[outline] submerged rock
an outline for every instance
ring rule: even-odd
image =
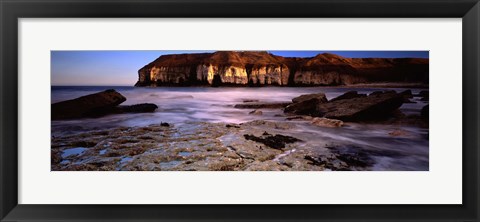
[[[51,114],[52,120],[72,119],[76,118],[95,117],[106,115],[110,113],[115,112],[116,106],[117,106],[127,100],[125,97],[113,89],[110,89],[105,91],[84,96],[71,100],[64,101],[52,104],[51,107],[52,109]]]
[[[118,109],[117,109],[119,113],[139,113],[150,112],[154,112],[158,107],[157,105],[149,103],[141,103],[143,104],[138,104],[127,106],[118,106]]]
[[[289,102],[274,102],[270,103],[253,103],[237,104],[233,107],[236,108],[255,109],[276,109],[283,108],[292,103]]]
[[[320,118],[317,117],[312,119],[312,124],[316,125],[317,126],[326,127],[330,127],[334,128],[337,127],[341,127],[344,125],[343,121],[334,119],[322,118],[324,117]]]
[[[388,133],[388,135],[396,137],[402,137],[409,136],[410,134],[409,132],[404,130],[398,129],[396,130],[395,130],[391,132]]]

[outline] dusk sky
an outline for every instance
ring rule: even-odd
[[[186,51],[181,50],[159,51],[145,51],[51,51],[51,84],[55,86],[62,85],[82,85],[127,86],[132,86],[136,83],[138,76],[138,70],[155,59],[162,55],[169,54],[195,53],[208,52],[215,52],[206,50]],[[325,52],[332,53],[349,58],[403,58],[407,57],[418,58],[429,58],[429,51],[268,51],[273,54],[288,57],[311,57]]]

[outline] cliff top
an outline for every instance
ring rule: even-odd
[[[305,58],[295,57],[285,57],[274,55],[265,51],[218,51],[213,53],[201,53],[179,54],[163,55],[145,66],[142,69],[154,67],[167,67],[190,66],[195,66],[201,64],[223,66],[227,65],[244,67],[249,65],[252,66],[279,65],[291,66],[314,67],[329,65],[337,65],[348,66],[356,68],[377,67],[388,67],[397,64],[428,64],[429,59],[419,58],[348,58],[330,53],[325,53],[319,54],[314,57]]]

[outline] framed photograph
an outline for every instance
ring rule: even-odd
[[[477,0],[353,1],[228,1],[100,1],[78,0],[50,1],[6,1],[1,1],[1,68],[0,113],[1,221],[96,221],[100,220],[219,221],[366,221],[478,221],[479,209],[478,95],[479,81],[479,5]]]

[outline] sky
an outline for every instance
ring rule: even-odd
[[[214,52],[214,51],[203,50],[189,51],[181,50],[159,51],[155,50],[147,51],[143,50],[141,51],[51,51],[51,84],[54,86],[75,86],[79,85],[86,86],[94,85],[111,86],[133,86],[136,82],[138,78],[138,70],[162,55],[171,54]],[[325,52],[332,53],[349,58],[403,58],[407,57],[418,58],[429,58],[429,51],[268,51],[273,54],[286,57],[312,57]]]

